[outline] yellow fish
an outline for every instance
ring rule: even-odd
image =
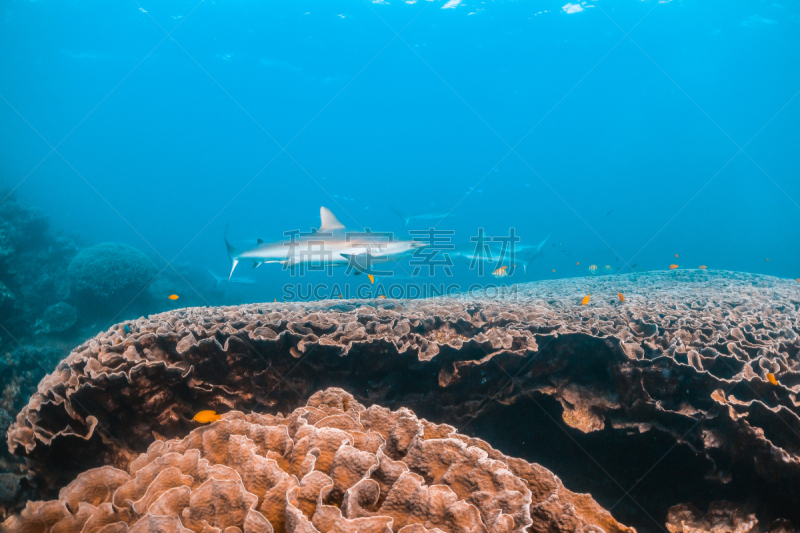
[[[605,265],[604,268],[605,271],[608,272],[612,271],[612,267],[609,265]]]
[[[675,264],[670,264],[669,267],[670,270],[678,269],[679,267],[679,265]]]
[[[625,302],[625,298],[623,294],[622,293],[618,293],[618,297],[620,302]]]
[[[588,269],[589,269],[589,271],[593,273],[597,270],[597,266],[595,265],[590,265]]]
[[[374,275],[368,274],[367,276],[369,279],[371,284],[374,284]]]
[[[768,373],[766,376],[769,382],[773,385],[778,385],[778,383],[773,373]]]
[[[493,271],[492,275],[496,278],[504,277],[508,276],[508,272],[507,271],[508,267],[507,266],[503,266]]]
[[[581,305],[586,305],[589,303],[590,299],[590,294],[586,293],[588,294],[582,299]]]
[[[221,419],[221,415],[216,414],[216,412],[212,410],[204,410],[197,413],[193,418],[193,420],[202,424],[205,424],[217,421]]]
[[[173,301],[178,299],[180,297],[176,294],[171,294],[173,295],[169,295],[168,298]]]

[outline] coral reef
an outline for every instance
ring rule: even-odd
[[[760,525],[754,513],[736,507],[728,502],[714,502],[709,505],[708,513],[704,514],[691,504],[682,504],[675,506],[669,510],[666,527],[669,533],[791,533],[795,531],[789,524],[784,521],[779,520],[765,526]]]
[[[800,284],[758,275],[705,271],[677,271],[551,281],[520,285],[515,293],[499,297],[482,296],[409,301],[329,301],[183,309],[119,324],[76,348],[42,383],[7,434],[10,450],[25,455],[41,486],[62,487],[80,472],[106,464],[126,470],[150,442],[182,436],[192,428],[191,415],[201,409],[286,412],[304,403],[314,392],[332,386],[343,387],[361,403],[408,407],[429,420],[449,421],[507,453],[546,465],[575,490],[589,493],[621,520],[642,530],[665,523],[669,507],[688,501],[703,507],[723,497],[738,506],[750,503],[761,520],[788,518],[800,524],[800,452],[799,355]],[[588,291],[594,296],[587,306],[579,304]]]
[[[73,239],[51,232],[48,219],[39,211],[7,197],[6,192],[0,191],[5,200],[0,205],[0,317],[7,332],[0,331],[0,336],[8,337],[9,332],[18,337],[25,337],[47,307],[69,296],[69,285],[66,269],[70,261],[78,251]]]
[[[306,405],[285,417],[232,411],[213,424],[195,429],[182,439],[154,442],[123,471],[108,465],[84,472],[59,492],[59,500],[30,502],[20,515],[9,518],[2,526],[10,533],[98,531],[155,531],[299,533],[303,532],[446,533],[596,532],[631,533],[635,531],[618,523],[588,495],[575,494],[563,486],[560,480],[544,467],[500,454],[485,442],[458,434],[452,426],[432,424],[404,408],[394,412],[378,406],[366,408],[343,390],[332,388],[313,394]]]
[[[7,416],[14,416],[28,401],[42,377],[53,370],[75,345],[113,323],[120,312],[120,318],[134,317],[144,313],[177,307],[165,298],[161,304],[146,294],[140,300],[143,305],[108,309],[106,292],[101,291],[100,300],[88,300],[91,293],[83,292],[72,294],[69,267],[81,247],[73,237],[63,235],[51,228],[48,219],[39,211],[18,201],[6,191],[0,191],[0,323],[0,429],[4,436]],[[5,515],[6,509],[20,504],[27,496],[29,478],[17,461],[9,455],[6,446],[0,449],[0,521]],[[138,252],[131,253],[123,244],[123,248],[139,264],[132,271],[155,272],[148,259]],[[118,265],[122,273],[111,278],[125,287],[131,271],[128,265]],[[205,280],[205,273],[196,272],[190,282],[196,285]],[[182,272],[175,277],[186,279],[188,274]],[[81,277],[87,285],[92,281]],[[87,267],[83,274],[92,274]],[[103,276],[102,268],[95,271]]]
[[[156,267],[147,256],[133,247],[120,243],[102,243],[86,249],[77,254],[70,264],[68,270],[70,277],[73,298],[82,309],[111,309],[117,311],[142,294],[158,273]]]
[[[50,306],[45,310],[41,319],[36,322],[37,333],[50,333],[66,331],[76,323],[78,319],[78,314],[76,309],[72,306],[64,302],[60,302]]]

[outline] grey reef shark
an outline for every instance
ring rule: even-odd
[[[487,242],[485,239],[482,246],[477,243],[473,243],[466,245],[457,245],[454,250],[447,252],[454,257],[470,263],[472,267],[478,262],[482,262],[488,265],[493,265],[497,263],[496,267],[500,266],[500,262],[502,247],[500,243],[494,242]],[[527,275],[527,268],[534,260],[543,255],[543,248],[550,237],[549,235],[537,245],[529,245],[517,243],[514,246],[514,262],[518,260],[522,263],[523,271]],[[502,259],[505,262],[510,261],[510,246],[506,246],[505,255]]]
[[[348,230],[328,208],[320,207],[321,224],[319,228],[313,228],[307,233],[298,233],[284,240],[273,242],[268,242],[258,239],[256,246],[250,249],[241,250],[236,248],[225,239],[228,255],[231,262],[230,280],[237,265],[241,262],[248,261],[255,268],[263,264],[279,264],[293,269],[301,265],[311,266],[352,267],[357,275],[362,273],[370,276],[379,275],[383,263],[400,261],[418,249],[430,246],[426,243],[409,240],[397,240],[387,237],[390,233]]]

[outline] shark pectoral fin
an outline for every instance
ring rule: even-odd
[[[254,262],[252,268],[254,269],[258,267],[262,264],[264,264],[261,262]]]
[[[238,264],[238,259],[233,259],[232,257],[232,267],[229,276],[228,280],[229,282],[235,269]]]
[[[257,238],[257,245],[260,245],[264,243],[265,242],[264,240],[259,238],[258,240]]]

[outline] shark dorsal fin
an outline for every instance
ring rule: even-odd
[[[264,240],[259,238],[258,240],[257,238],[257,245],[260,245],[264,243],[265,242]]]
[[[321,224],[319,230],[321,232],[339,229],[343,229],[344,227],[330,210],[325,207],[321,207],[320,210]]]

